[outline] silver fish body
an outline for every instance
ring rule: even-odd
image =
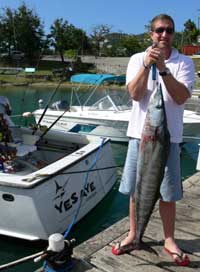
[[[135,202],[136,235],[135,244],[138,245],[142,242],[142,238],[147,225],[155,205],[160,195],[160,188],[164,175],[165,168],[169,152],[170,144],[170,135],[167,126],[167,122],[164,103],[162,92],[161,85],[157,89],[156,93],[150,100],[144,125],[141,139],[137,165],[137,177],[135,195],[134,194]]]

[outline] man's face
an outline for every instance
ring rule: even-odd
[[[153,42],[155,42],[159,43],[159,47],[162,48],[166,48],[170,49],[172,46],[173,39],[174,35],[174,31],[172,22],[169,20],[158,20],[154,22],[153,32],[152,30],[150,33],[150,35]]]

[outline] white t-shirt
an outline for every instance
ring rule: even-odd
[[[182,141],[183,125],[183,117],[184,105],[178,105],[171,97],[167,91],[164,83],[157,69],[156,78],[155,82],[152,79],[152,71],[150,71],[148,81],[147,89],[147,93],[139,102],[132,100],[132,109],[131,113],[127,132],[127,136],[135,138],[141,138],[142,131],[146,115],[147,108],[150,97],[157,87],[157,84],[161,84],[162,88],[167,118],[168,127],[170,134],[171,138],[171,142],[175,143],[179,143]],[[174,47],[173,49],[170,58],[165,61],[166,66],[170,69],[171,74],[180,82],[184,84],[188,89],[191,95],[193,89],[195,72],[194,71],[194,64],[191,58],[179,53]],[[126,86],[134,78],[143,64],[144,57],[146,52],[136,54],[131,57],[127,68],[126,79]]]

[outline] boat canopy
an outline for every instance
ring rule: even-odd
[[[70,81],[74,83],[84,83],[89,84],[100,85],[101,83],[107,81],[105,82],[118,83],[125,84],[125,75],[121,75],[103,74],[77,74],[72,76],[71,75]]]

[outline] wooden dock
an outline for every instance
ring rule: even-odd
[[[145,233],[144,240],[151,249],[147,251],[143,250],[136,250],[124,255],[116,256],[111,253],[111,248],[117,241],[121,241],[127,234],[129,227],[129,221],[128,216],[102,232],[74,248],[74,268],[70,271],[77,272],[81,272],[85,271],[90,272],[150,272],[157,272],[164,271],[169,272],[176,271],[181,272],[186,271],[200,271],[200,173],[195,174],[183,182],[184,188],[184,198],[177,203],[177,211],[176,232],[175,236],[178,244],[189,255],[191,262],[188,267],[179,267],[162,251],[163,245],[163,237],[162,226],[157,205],[154,211]],[[115,207],[119,209],[121,207]]]

